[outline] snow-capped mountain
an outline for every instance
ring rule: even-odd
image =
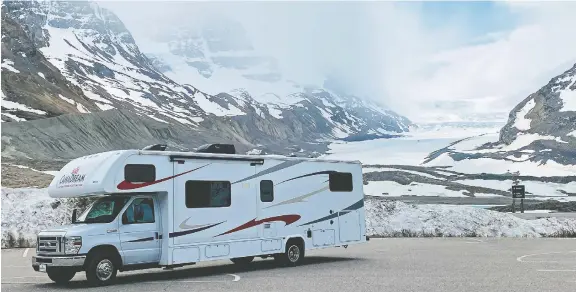
[[[331,79],[325,78],[314,85],[300,83],[285,76],[274,57],[260,55],[254,47],[247,33],[239,22],[216,15],[205,17],[198,17],[193,24],[167,28],[160,27],[156,32],[151,32],[148,38],[142,38],[139,42],[140,48],[153,62],[158,70],[172,79],[182,83],[191,83],[213,95],[224,92],[246,103],[258,104],[259,113],[267,113],[277,119],[282,119],[287,112],[304,107],[312,107],[318,109],[322,117],[328,122],[327,126],[334,129],[331,134],[340,138],[356,134],[381,134],[407,131],[411,122],[373,101],[341,92]]]
[[[562,74],[551,79],[548,84],[529,96],[515,107],[510,113],[508,122],[500,132],[499,143],[521,151],[532,151],[529,160],[545,162],[550,159],[562,164],[576,164],[576,63]],[[496,149],[499,145],[489,145]]]
[[[507,123],[500,131],[499,135],[488,135],[466,138],[430,154],[423,164],[429,166],[439,166],[444,165],[462,169],[464,165],[483,165],[491,169],[487,173],[517,172],[543,176],[556,175],[576,175],[576,63],[572,68],[553,78],[544,86],[530,95],[516,106],[510,113]]]
[[[156,138],[180,136],[180,132],[160,135],[156,129],[183,126],[205,136],[193,141],[178,141],[189,147],[215,137],[226,142],[237,142],[249,148],[259,144],[280,143],[290,144],[367,134],[408,131],[410,121],[374,103],[352,96],[338,95],[320,87],[306,87],[297,85],[296,90],[286,90],[285,85],[289,83],[275,70],[273,58],[240,54],[238,50],[250,51],[251,44],[226,23],[218,23],[202,29],[202,37],[196,38],[193,32],[178,30],[176,34],[163,36],[169,53],[158,56],[143,54],[139,44],[116,15],[92,2],[28,1],[3,1],[2,6],[2,121],[12,122],[48,118],[70,113],[97,114],[95,120],[106,122],[98,112],[114,109],[156,122],[147,129]],[[178,62],[183,62],[202,77],[197,79],[179,72]],[[73,141],[74,137],[60,132],[50,133],[54,128],[46,128],[48,137]],[[4,123],[3,137],[23,128],[12,123]],[[21,143],[38,143],[38,136]],[[221,74],[231,74],[231,78],[220,79]],[[90,151],[89,146],[84,145],[81,152]],[[258,82],[253,88],[246,80]],[[233,74],[225,70],[240,70]],[[120,139],[116,136],[105,139]]]

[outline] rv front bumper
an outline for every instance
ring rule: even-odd
[[[45,272],[47,268],[55,268],[66,267],[73,268],[71,267],[82,269],[86,258],[85,254],[81,256],[32,256],[32,266],[35,271]]]

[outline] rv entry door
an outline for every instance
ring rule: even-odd
[[[151,263],[159,262],[160,256],[160,246],[161,242],[159,238],[160,218],[158,210],[159,210],[155,196],[140,196],[134,197],[122,215],[119,229],[121,245],[124,255],[124,264]]]

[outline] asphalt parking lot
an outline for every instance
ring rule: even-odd
[[[2,249],[1,283],[3,291],[59,291],[78,290],[103,291],[110,288],[119,291],[214,291],[402,291],[522,291],[576,291],[576,239],[493,239],[471,238],[398,238],[394,239],[373,239],[365,245],[336,248],[308,252],[305,263],[295,268],[278,268],[272,260],[258,259],[246,268],[235,266],[229,261],[218,261],[167,271],[159,269],[119,273],[117,282],[114,286],[103,288],[87,288],[84,273],[79,273],[67,286],[59,286],[51,282],[45,274],[34,272],[30,265],[30,258],[34,253],[34,249]]]

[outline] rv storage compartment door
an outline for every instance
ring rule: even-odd
[[[213,257],[221,257],[228,256],[230,253],[230,246],[227,244],[212,244],[214,245],[210,245],[206,246],[206,252],[205,250],[206,257],[212,258]]]
[[[261,245],[263,253],[264,252],[275,251],[279,250],[278,251],[282,249],[282,240],[278,239],[265,239],[264,241],[263,239]]]
[[[346,211],[342,212],[339,212],[338,223],[339,221],[339,226],[340,242],[359,241],[361,237],[360,215],[358,211]]]
[[[320,230],[313,230],[312,232],[313,244],[315,246],[329,246],[334,245],[335,239],[335,231],[334,229],[330,229],[322,230],[318,229]]]
[[[182,264],[187,263],[198,262],[200,259],[200,251],[199,247],[188,247],[184,248],[175,248],[173,251],[173,264]]]

